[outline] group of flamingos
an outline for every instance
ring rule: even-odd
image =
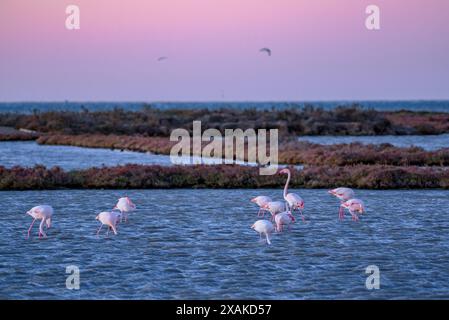
[[[257,204],[259,207],[258,217],[264,217],[266,210],[271,214],[271,221],[264,219],[256,221],[251,227],[262,236],[265,235],[267,243],[271,245],[270,236],[274,231],[281,232],[284,230],[284,226],[289,226],[296,221],[293,215],[294,211],[298,210],[304,223],[306,221],[303,214],[304,206],[304,200],[297,194],[288,192],[288,186],[291,178],[291,174],[290,170],[286,168],[279,171],[280,174],[287,174],[287,180],[284,189],[283,196],[285,201],[272,201],[271,197],[263,196],[254,197],[251,201]],[[106,234],[107,236],[111,230],[117,235],[117,224],[125,219],[125,223],[128,218],[128,214],[136,209],[136,206],[129,197],[121,197],[111,211],[105,211],[98,214],[96,218],[101,224],[97,232],[97,236],[105,224],[108,228]],[[362,200],[356,199],[352,189],[341,187],[329,191],[329,193],[336,197],[341,201],[339,213],[339,219],[344,219],[344,210],[347,209],[351,215],[354,221],[358,221],[358,214],[365,213],[365,207]],[[50,228],[54,211],[52,207],[48,205],[40,205],[33,208],[26,213],[34,218],[28,230],[27,238],[29,238],[33,226],[36,220],[41,220],[38,237],[47,237],[44,228]],[[275,226],[271,222],[275,222]]]
[[[118,201],[114,208],[110,211],[105,211],[98,214],[96,218],[101,224],[97,232],[98,236],[104,224],[108,227],[106,234],[107,236],[110,230],[112,230],[114,234],[117,234],[117,224],[123,221],[123,217],[126,223],[128,219],[128,214],[136,209],[136,206],[129,197],[121,197]],[[33,218],[33,220],[28,230],[27,238],[29,238],[33,226],[36,220],[41,220],[38,236],[39,238],[47,236],[44,230],[45,227],[50,228],[54,211],[52,207],[48,205],[40,205],[34,207],[26,213]]]
[[[287,180],[284,188],[283,195],[285,201],[272,201],[271,197],[263,196],[258,196],[250,200],[259,206],[258,217],[264,217],[266,211],[271,214],[271,221],[264,219],[258,220],[250,227],[258,232],[261,238],[265,235],[267,243],[271,245],[270,237],[273,232],[282,232],[287,225],[289,229],[291,224],[295,222],[293,211],[298,210],[304,223],[306,221],[303,214],[304,206],[304,201],[297,193],[288,193],[288,187],[290,182],[291,176],[290,170],[286,168],[279,171],[280,174],[287,174]],[[327,191],[332,195],[336,197],[341,201],[339,213],[339,219],[344,220],[344,210],[347,209],[351,215],[353,221],[358,221],[358,214],[362,214],[366,211],[363,201],[355,198],[355,194],[353,190],[349,188],[341,187]],[[271,222],[275,222],[275,225]]]

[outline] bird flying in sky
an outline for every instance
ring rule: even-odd
[[[258,51],[263,52],[265,52],[269,55],[267,56],[271,56],[271,49],[265,47],[263,48],[262,48]]]

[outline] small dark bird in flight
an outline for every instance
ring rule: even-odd
[[[162,61],[168,59],[168,57],[164,56],[162,56],[158,58],[157,61]]]
[[[265,47],[263,48],[262,48],[258,51],[263,52],[265,52],[269,55],[267,56],[271,56],[271,49]]]

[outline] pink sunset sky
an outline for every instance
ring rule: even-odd
[[[0,0],[0,102],[17,101],[273,101],[399,99],[449,99],[449,1],[445,0],[146,0]],[[371,4],[379,5],[381,12],[381,30],[372,31],[365,29],[365,7]],[[71,4],[79,5],[81,13],[81,30],[72,31],[65,29],[65,7]],[[272,57],[258,51],[262,47],[271,47]],[[157,62],[159,56],[168,56],[167,60]]]

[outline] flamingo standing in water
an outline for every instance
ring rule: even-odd
[[[115,207],[112,209],[118,209],[120,212],[121,213],[120,217],[120,221],[121,223],[124,215],[125,222],[129,221],[128,220],[128,213],[133,211],[136,209],[136,205],[133,203],[129,197],[121,197],[123,198],[119,198],[117,203]]]
[[[284,212],[279,213],[275,216],[276,230],[278,232],[282,232],[284,229],[284,225],[288,225],[290,229],[290,224],[291,224],[295,222],[295,219],[292,214],[288,211],[284,211]]]
[[[336,188],[328,191],[330,194],[338,198],[341,202],[342,205],[344,202],[355,198],[355,194],[353,190],[349,188],[343,187],[339,187],[341,188]],[[340,205],[339,215],[339,219],[342,220],[344,217],[344,210],[342,206]]]
[[[250,227],[260,234],[260,239],[262,239],[262,235],[265,235],[267,244],[271,245],[270,236],[273,231],[274,231],[274,227],[272,223],[270,221],[266,220],[258,220]]]
[[[293,214],[294,210],[298,210],[299,211],[303,221],[305,222],[305,219],[303,214],[304,206],[304,201],[298,194],[292,193],[288,193],[288,186],[291,178],[291,174],[290,169],[286,168],[279,171],[280,174],[286,174],[288,175],[286,183],[284,189],[283,195],[289,207],[289,211]]]
[[[96,220],[99,220],[101,223],[100,227],[97,232],[97,236],[102,228],[104,224],[108,226],[107,232],[107,236],[111,228],[115,235],[117,235],[117,233],[116,226],[119,221],[121,217],[121,213],[110,211],[112,212],[106,211],[108,212],[102,212],[96,216]]]
[[[33,217],[33,220],[28,230],[27,236],[27,240],[30,236],[30,233],[33,226],[36,220],[40,219],[41,221],[40,225],[39,226],[39,233],[38,238],[45,237],[43,238],[48,237],[44,231],[44,225],[46,225],[48,229],[49,228],[51,227],[52,216],[54,212],[53,208],[51,206],[47,205],[40,205],[34,207],[26,213],[32,217]]]
[[[270,201],[261,208],[270,212],[272,217],[271,216],[271,221],[274,221],[274,219],[277,214],[282,212],[286,210],[286,204],[285,202],[277,201]]]
[[[257,215],[259,217],[264,217],[264,211],[263,206],[267,203],[272,201],[272,199],[270,197],[266,196],[258,196],[252,199],[251,198],[251,202],[256,203],[259,207],[260,208]]]
[[[360,213],[361,214],[365,213],[365,206],[362,200],[358,199],[351,199],[341,204],[341,207],[348,210],[352,217],[353,222],[354,221],[358,221],[359,219],[356,213]]]

